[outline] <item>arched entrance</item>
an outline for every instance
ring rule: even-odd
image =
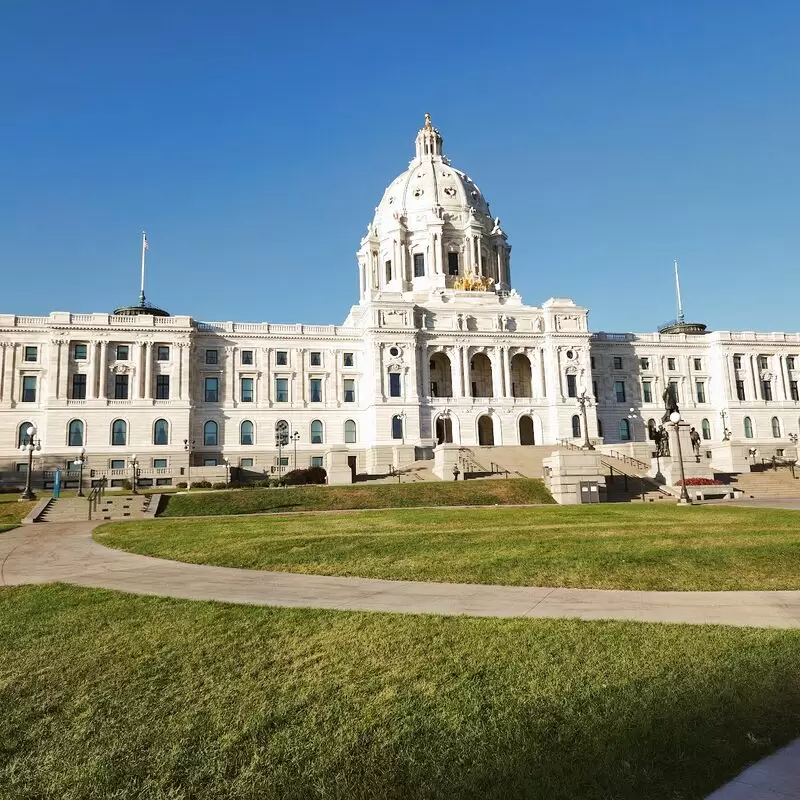
[[[437,444],[449,443],[453,443],[453,435],[452,420],[448,417],[443,417],[441,416],[436,419],[436,438]]]
[[[530,361],[526,355],[519,353],[513,356],[510,362],[511,392],[511,397],[517,397],[528,398],[532,397],[532,382],[531,377],[532,373]]]
[[[518,425],[519,431],[519,441],[520,445],[535,445],[535,440],[534,425],[531,417],[527,415],[524,415],[520,417]]]
[[[429,362],[430,372],[430,384],[428,390],[431,397],[453,397],[451,363],[449,358],[445,353],[437,352],[432,355]]]
[[[490,446],[494,445],[494,426],[492,418],[487,415],[483,415],[478,420],[478,439],[479,445],[486,446]]]
[[[492,365],[490,360],[486,354],[482,353],[476,353],[472,358],[470,362],[470,393],[472,397],[480,397],[489,398],[493,396],[493,386]]]

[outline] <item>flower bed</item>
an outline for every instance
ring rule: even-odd
[[[684,485],[689,486],[717,486],[724,485],[722,481],[714,479],[696,477],[692,478],[689,478],[684,481],[678,481],[676,485],[680,486]]]

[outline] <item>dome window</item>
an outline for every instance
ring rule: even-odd
[[[413,256],[413,265],[414,277],[423,277],[425,274],[425,263],[424,254],[420,253],[415,253]]]
[[[423,189],[418,187],[418,188],[414,190],[413,195],[416,199],[420,197],[424,194],[424,190]]]
[[[449,275],[453,276],[457,276],[459,273],[459,252],[448,252],[448,271]]]

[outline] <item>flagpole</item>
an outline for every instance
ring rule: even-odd
[[[141,270],[141,280],[139,302],[141,306],[145,306],[145,294],[144,290],[145,280],[145,263],[147,247],[148,247],[147,243],[146,232],[143,230],[142,235]]]
[[[677,320],[680,324],[684,322],[684,317],[681,298],[679,279],[678,264],[677,260],[674,260],[675,279],[676,283],[677,305],[678,315]]]

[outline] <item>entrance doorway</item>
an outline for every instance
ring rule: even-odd
[[[479,445],[486,446],[490,446],[494,445],[494,430],[493,421],[491,417],[487,415],[482,415],[478,421],[478,433]]]
[[[535,445],[535,439],[533,421],[530,416],[524,415],[519,420],[519,441],[520,445]]]
[[[352,455],[347,457],[347,462],[351,472],[351,482],[355,482],[357,473],[357,456]]]
[[[436,421],[436,436],[437,444],[448,443],[453,443],[452,424],[452,420],[448,417],[438,417]]]

